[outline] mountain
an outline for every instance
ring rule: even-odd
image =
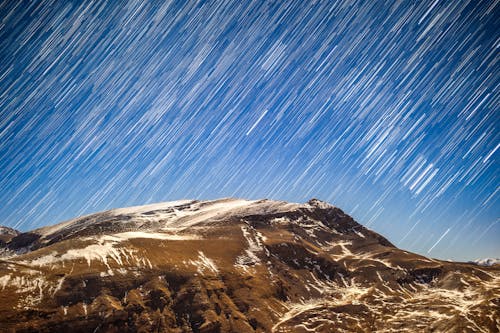
[[[473,263],[484,266],[488,266],[499,265],[500,263],[500,259],[498,258],[486,258],[482,259],[478,259],[472,262]]]
[[[4,255],[0,262],[0,331],[5,332],[259,332],[498,332],[500,327],[500,268],[436,260],[398,249],[385,238],[357,223],[340,209],[315,199],[303,204],[266,200],[221,199],[212,201],[187,200],[112,210],[90,215],[17,235],[4,244]]]
[[[0,226],[0,239],[6,242],[8,241],[15,236],[19,235],[21,233],[17,230],[6,226]]]
[[[0,247],[5,247],[6,243],[8,243],[11,239],[20,234],[20,232],[19,231],[9,227],[4,226],[0,226]]]

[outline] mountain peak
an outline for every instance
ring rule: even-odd
[[[19,231],[13,228],[1,225],[0,226],[0,235],[16,235],[20,233]]]
[[[484,258],[482,259],[478,259],[471,262],[482,266],[487,266],[500,265],[500,258]]]
[[[0,225],[0,245],[4,244],[9,241],[14,237],[20,234],[20,231],[16,230],[16,229],[5,226]]]
[[[317,207],[323,209],[334,208],[336,207],[332,205],[327,202],[320,200],[316,198],[312,198],[306,203],[312,206]]]

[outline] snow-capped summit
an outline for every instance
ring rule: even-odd
[[[398,249],[382,236],[362,226],[337,207],[316,199],[303,204],[269,200],[250,200],[226,198],[212,201],[185,200],[109,210],[16,235],[3,244],[4,259],[0,261],[0,331],[42,332],[72,330],[79,332],[291,332],[416,331],[474,331],[479,327],[492,331],[499,326],[500,268],[435,260]]]
[[[479,265],[486,266],[500,265],[500,259],[498,258],[486,258],[482,259],[478,259],[472,262]]]

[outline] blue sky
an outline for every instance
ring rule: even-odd
[[[498,3],[490,1],[218,1],[99,1],[4,1],[0,3],[0,203],[0,224],[27,230],[104,209],[185,198],[210,199],[222,197],[267,198],[300,202],[316,197],[340,207],[363,224],[384,235],[401,248],[444,259],[468,260],[480,257],[500,257],[499,188],[498,168],[499,125]]]

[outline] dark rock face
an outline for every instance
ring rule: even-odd
[[[14,251],[19,252],[19,251],[24,252],[34,249],[36,249],[38,244],[36,242],[40,237],[40,235],[34,233],[28,232],[26,233],[22,233],[12,238],[7,244],[7,248],[10,250]]]
[[[0,332],[177,332],[487,332],[496,332],[499,326],[500,270],[497,266],[488,267],[434,260],[397,249],[385,238],[363,227],[339,209],[314,198],[304,205],[265,200],[257,201],[223,199],[209,202],[184,201],[121,209],[91,215],[50,227],[15,235],[3,243],[12,251],[0,261]]]

